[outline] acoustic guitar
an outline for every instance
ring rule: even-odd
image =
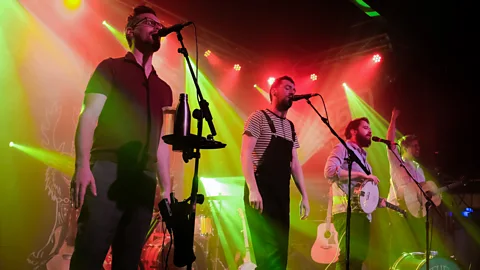
[[[237,268],[240,270],[253,270],[257,267],[251,260],[250,254],[250,250],[248,238],[248,234],[245,217],[243,212],[241,208],[237,208],[240,216],[242,220],[243,233],[244,237],[245,252],[244,261],[243,259],[244,263]]]
[[[320,264],[329,264],[338,261],[339,251],[338,234],[336,230],[331,223],[332,209],[332,205],[333,201],[331,188],[330,187],[328,202],[327,214],[325,222],[318,225],[317,230],[317,236],[315,241],[311,249],[311,256],[313,261]]]
[[[423,194],[419,189],[415,182],[411,182],[405,186],[403,194],[405,204],[408,210],[414,217],[419,218],[426,216],[426,209],[425,207],[426,199]],[[432,181],[429,181],[420,183],[422,188],[436,206],[441,205],[442,197],[441,193],[454,188],[458,186],[467,184],[468,180],[461,179],[462,181],[452,183],[442,187],[438,188],[436,184]]]

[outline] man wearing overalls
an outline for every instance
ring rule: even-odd
[[[285,117],[292,104],[292,98],[296,91],[294,82],[289,76],[283,76],[275,80],[270,89],[270,96],[271,104],[269,108],[264,110],[259,110],[250,115],[245,125],[242,141],[241,155],[242,167],[246,182],[244,194],[245,210],[252,241],[253,249],[258,270],[267,269],[286,269],[287,265],[290,215],[290,179],[292,175],[297,188],[301,194],[300,211],[301,218],[305,219],[308,215],[310,210],[301,166],[296,151],[299,146],[293,123]]]

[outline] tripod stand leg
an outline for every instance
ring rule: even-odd
[[[153,233],[158,224],[160,219],[160,215],[158,213],[152,220],[150,224],[150,227],[146,236],[145,241],[145,245],[146,243]]]

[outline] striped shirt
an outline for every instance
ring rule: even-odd
[[[263,161],[263,156],[272,138],[272,132],[267,119],[265,115],[260,109],[251,114],[244,125],[244,134],[248,134],[256,138],[257,141],[252,154],[254,168],[254,172]],[[275,130],[274,135],[293,142],[293,137],[296,137],[292,148],[299,148],[298,137],[292,133],[292,124],[290,120],[278,116],[269,110],[262,110],[269,116],[273,123]]]

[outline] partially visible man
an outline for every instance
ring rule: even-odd
[[[414,182],[401,165],[397,157],[400,157],[405,166],[415,179],[420,183],[425,182],[425,178],[424,173],[418,162],[415,161],[420,157],[420,146],[418,138],[414,135],[407,135],[402,137],[399,141],[401,149],[401,156],[395,145],[392,144],[390,147],[392,151],[387,151],[388,159],[390,164],[391,184],[388,197],[388,201],[398,205],[404,199],[404,188],[409,184]],[[396,120],[400,114],[400,110],[394,109],[392,112],[391,120],[387,132],[386,139],[392,142],[395,142],[396,126]]]
[[[285,117],[292,104],[292,98],[296,91],[294,82],[289,76],[283,76],[275,80],[270,89],[270,96],[271,104],[269,108],[264,110],[259,110],[250,115],[246,122],[242,139],[241,157],[242,167],[246,182],[244,196],[246,215],[251,234],[254,253],[258,270],[267,269],[286,269],[287,265],[290,218],[290,180],[292,175],[297,188],[302,196],[300,204],[300,215],[303,220],[309,215],[310,209],[302,170],[297,153],[299,146],[293,123]]]
[[[172,105],[172,91],[168,84],[159,78],[152,64],[152,56],[160,47],[160,40],[154,36],[162,26],[153,10],[145,6],[138,6],[128,18],[126,29],[126,38],[130,46],[130,51],[124,57],[104,59],[97,67],[86,88],[83,109],[80,115],[75,138],[76,155],[75,170],[71,185],[72,201],[76,208],[81,208],[74,252],[71,261],[71,270],[102,269],[103,262],[111,245],[113,254],[112,269],[137,269],[145,239],[152,216],[156,184],[155,173],[158,173],[159,184],[166,199],[171,191],[171,184],[169,174],[169,147],[160,139],[163,122],[163,108]]]
[[[348,155],[347,149],[340,143],[333,148],[327,160],[324,171],[325,178],[331,183],[333,202],[332,210],[334,227],[338,233],[340,253],[336,265],[336,269],[346,269],[346,240],[345,242],[346,224],[347,196],[348,192],[348,163],[346,159]],[[350,222],[350,259],[349,263],[350,269],[362,269],[362,265],[366,258],[368,253],[370,238],[370,233],[371,215],[363,212],[359,206],[352,201],[352,209]],[[364,117],[352,120],[347,126],[345,130],[346,144],[354,153],[371,173],[372,169],[367,160],[367,153],[363,148],[368,148],[371,144],[371,139],[372,135],[368,119]],[[358,163],[354,162],[352,165],[351,176],[351,183],[352,199],[354,195],[354,187],[369,179],[378,185],[379,179],[374,175],[365,173]],[[379,206],[385,206],[383,199]]]
[[[405,196],[406,187],[414,184],[414,180],[412,179],[401,165],[399,157],[406,168],[419,183],[425,183],[425,178],[424,173],[417,160],[420,156],[420,146],[418,138],[414,135],[405,135],[399,141],[401,150],[401,154],[393,143],[390,150],[386,150],[390,166],[390,188],[388,197],[388,201],[405,209],[407,209],[404,198]],[[390,224],[392,231],[398,232],[391,235],[391,243],[390,247],[391,251],[390,265],[392,265],[396,259],[400,257],[403,251],[421,251],[425,250],[425,232],[424,219],[415,217],[409,212],[407,212],[408,217],[405,219],[393,213],[390,214]],[[396,123],[397,119],[400,114],[399,110],[393,109],[389,126],[386,137],[388,141],[395,142],[396,132]]]

